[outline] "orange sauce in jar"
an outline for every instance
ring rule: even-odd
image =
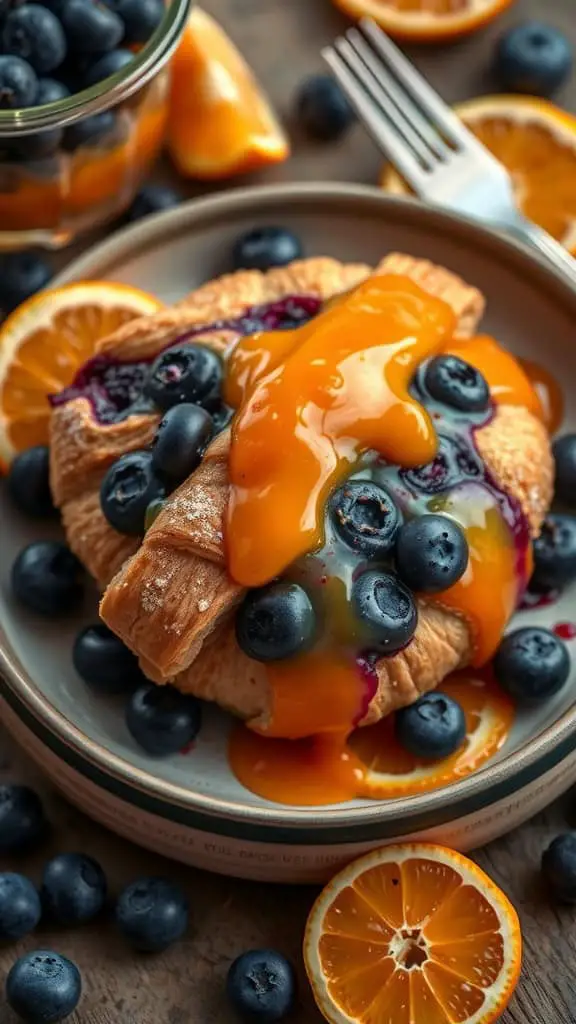
[[[230,460],[231,493],[226,522],[227,567],[235,582],[255,588],[282,576],[315,591],[322,608],[322,627],[313,650],[290,659],[265,664],[271,695],[270,719],[258,734],[241,726],[234,730],[230,745],[231,766],[242,783],[269,800],[307,805],[340,802],[361,793],[365,768],[346,740],[363,717],[378,687],[378,657],[372,657],[351,608],[351,588],[360,561],[357,553],[345,555],[332,535],[325,503],[335,488],[352,476],[376,481],[388,490],[406,518],[438,511],[454,518],[466,533],[469,549],[468,569],[456,584],[432,599],[467,619],[474,648],[473,664],[484,665],[495,651],[531,572],[531,546],[527,524],[516,500],[503,492],[488,473],[474,445],[474,431],[489,422],[498,403],[523,405],[546,421],[546,409],[528,374],[513,357],[487,336],[454,342],[455,317],[450,307],[404,276],[373,277],[303,327],[290,331],[260,333],[239,341],[227,366],[226,400],[239,409],[233,424]],[[453,353],[476,367],[485,377],[492,399],[490,410],[481,414],[457,413],[425,399],[413,382],[420,363],[440,353]]]

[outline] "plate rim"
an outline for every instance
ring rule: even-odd
[[[414,199],[388,196],[376,187],[334,182],[309,182],[236,188],[192,200],[118,231],[71,262],[52,284],[53,288],[94,275],[98,267],[120,265],[130,255],[150,247],[161,248],[163,238],[193,233],[216,222],[245,213],[260,218],[271,206],[288,205],[327,210],[338,206],[340,214],[353,212],[424,227],[442,229],[465,244],[478,244],[499,260],[528,275],[572,313],[576,315],[576,285],[521,242],[497,232],[458,213],[425,205]],[[0,670],[8,687],[36,721],[97,770],[128,786],[163,802],[213,818],[238,819],[256,826],[280,826],[289,830],[304,827],[312,833],[327,827],[337,830],[373,825],[391,815],[400,823],[417,816],[441,813],[446,800],[447,788],[386,801],[374,801],[374,806],[324,805],[320,808],[283,805],[258,806],[201,794],[137,768],[131,762],[91,739],[51,703],[18,660],[0,621]],[[469,798],[474,810],[484,791],[501,790],[494,799],[502,798],[515,789],[515,781],[541,764],[543,772],[576,745],[576,702],[553,723],[502,759],[450,785],[450,806],[463,805]]]

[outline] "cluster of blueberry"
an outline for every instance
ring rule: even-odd
[[[0,942],[17,942],[34,931],[41,921],[62,927],[80,926],[103,914],[110,903],[107,879],[102,866],[91,856],[79,853],[62,853],[45,863],[39,888],[24,874],[0,871]],[[144,877],[133,881],[122,890],[113,904],[113,917],[119,931],[133,950],[150,953],[163,952],[187,933],[189,921],[189,906],[186,894],[174,883],[160,877]],[[52,950],[39,949],[27,953],[17,959],[6,976],[5,991],[7,1003],[25,1023],[59,1022],[74,1011],[81,997],[82,981],[79,969],[71,960]],[[277,1022],[293,1007],[296,989],[294,969],[282,955],[272,950],[253,950],[242,955],[230,966],[226,991],[232,1004],[246,1021]],[[0,855],[21,855],[29,852],[43,840],[49,829],[41,801],[36,793],[26,786],[4,785],[0,787]]]
[[[0,10],[0,108],[17,110],[53,103],[92,86],[122,69],[135,58],[130,47],[147,41],[161,21],[164,13],[164,0],[44,0],[43,4],[31,3],[18,4],[10,0],[2,0]],[[114,111],[105,111],[77,122],[63,130],[55,129],[24,136],[8,145],[0,141],[3,157],[27,160],[43,158],[52,154],[61,146],[69,152],[82,145],[94,143],[111,131],[115,117]]]

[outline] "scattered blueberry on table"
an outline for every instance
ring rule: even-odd
[[[14,784],[0,785],[0,855],[26,852],[34,847],[47,833],[47,824],[42,803],[37,794],[27,786]]]
[[[296,976],[292,964],[280,953],[273,950],[251,950],[240,955],[231,965],[228,972],[226,986],[228,998],[233,1008],[245,1024],[272,1024],[285,1018],[294,1007],[296,999]]]
[[[48,284],[52,277],[52,270],[45,258],[30,252],[19,252],[0,256],[0,310],[6,314],[11,312],[23,302]],[[0,73],[0,96],[2,93],[1,71]]]
[[[507,91],[548,97],[555,93],[568,77],[571,71],[573,62],[573,47],[563,32],[551,25],[535,20],[530,20],[512,27],[500,39],[495,50],[494,71],[501,87]]]
[[[304,253],[302,245],[298,237],[291,231],[286,228],[274,226],[265,226],[252,229],[235,241],[232,251],[232,270],[251,269],[266,271],[273,267],[286,265],[303,257]]]
[[[75,1010],[80,1000],[82,988],[81,975],[76,965],[69,959],[55,952],[48,950],[35,950],[20,957],[10,970],[6,979],[5,991],[7,1003],[26,1024],[54,1024],[68,1016]]]
[[[561,589],[576,580],[576,515],[549,513],[543,524],[540,535],[534,542],[533,548],[534,556],[534,569],[530,584],[531,590],[538,592]]]
[[[434,760],[445,758],[456,752],[462,744],[466,735],[466,722],[464,713],[459,703],[449,696],[437,690],[423,695],[414,703],[396,712],[395,721],[395,734],[401,745],[417,758]]]
[[[573,904],[576,903],[576,832],[559,835],[543,853],[541,866],[543,875],[553,896],[562,902]]]
[[[121,893],[116,904],[115,919],[120,932],[133,948],[142,952],[161,952],[183,937],[188,929],[189,919],[188,901],[183,891],[177,886],[162,878],[151,877],[139,879],[127,886]]]
[[[345,94],[336,80],[328,74],[317,74],[308,78],[302,83],[297,91],[295,104],[297,117],[305,132],[313,139],[326,142],[340,139],[348,130],[355,120],[355,114]]]
[[[1,872],[0,877],[0,942],[19,940],[34,930],[39,923],[42,913],[40,898],[37,889],[30,880],[23,875],[11,872]]]
[[[236,613],[236,635],[239,646],[248,656],[260,661],[267,662],[289,658],[308,649],[314,641],[316,633],[316,619],[312,603],[305,589],[296,583],[281,581],[262,587],[249,590]]]
[[[130,733],[139,746],[151,756],[160,757],[180,752],[197,737],[201,723],[201,703],[194,696],[181,693],[172,686],[158,686],[148,682],[136,690],[129,699],[126,708],[126,723]]]
[[[576,508],[576,434],[567,434],[556,439],[553,445],[553,453],[555,464],[555,497],[570,507]]]
[[[67,613],[78,607],[83,595],[84,570],[78,559],[63,543],[56,541],[38,541],[30,544],[21,551],[13,564],[11,574],[12,591],[17,600],[28,610],[50,618]]]
[[[558,692],[565,684],[570,673],[571,663],[567,645],[549,630],[541,627],[526,627],[509,632],[501,642],[493,662],[494,673],[498,682],[506,692],[520,703],[535,704],[546,700]]]
[[[9,468],[6,480],[8,494],[17,511],[28,517],[41,519],[54,517],[56,513],[51,492],[49,478],[49,448],[45,445],[37,445],[23,451],[14,458]]]
[[[107,882],[103,869],[95,859],[87,855],[78,853],[62,853],[51,859],[45,866],[42,878],[41,891],[42,907],[49,920],[62,926],[73,926],[85,923],[91,920],[101,912],[105,904],[107,892]]]
[[[73,665],[80,678],[96,693],[111,695],[129,693],[146,682],[136,657],[117,636],[102,623],[96,623],[85,628],[78,634],[73,645],[72,656]]]
[[[181,203],[182,197],[176,190],[166,185],[154,184],[147,184],[141,188],[132,202],[125,215],[127,221],[136,221],[150,215],[176,207]]]

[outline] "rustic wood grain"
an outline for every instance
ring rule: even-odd
[[[70,1020],[79,1024],[232,1024],[222,985],[231,959],[246,948],[267,945],[284,950],[301,970],[300,945],[304,922],[315,891],[306,888],[262,887],[175,866],[111,836],[44,788],[40,773],[15,751],[9,739],[0,733],[0,779],[25,780],[44,791],[55,830],[43,852],[19,865],[0,862],[0,869],[19,867],[38,880],[44,858],[61,850],[86,850],[101,860],[109,876],[112,892],[141,874],[166,874],[182,882],[190,896],[193,926],[188,940],[160,956],[134,956],[126,950],[109,921],[71,932],[43,931],[15,948],[0,951],[0,980],[13,960],[25,948],[52,947],[76,959],[83,973],[85,993],[79,1012]],[[508,893],[519,910],[523,924],[525,952],[522,982],[501,1024],[568,1024],[576,1020],[576,989],[572,975],[576,954],[576,921],[571,910],[551,906],[538,881],[539,854],[554,835],[575,821],[570,796],[540,817],[478,853],[477,860]],[[230,31],[268,88],[278,109],[289,125],[293,91],[303,76],[322,67],[318,49],[346,24],[326,0],[207,0],[206,6]],[[494,39],[506,25],[521,17],[539,15],[559,25],[576,40],[575,0],[520,0],[508,14],[476,37],[447,48],[413,51],[412,56],[449,101],[497,90],[489,72]],[[375,183],[381,158],[359,126],[341,146],[307,145],[293,124],[294,154],[289,164],[249,178],[253,181],[332,179]],[[301,998],[295,1018],[297,1024],[319,1024],[305,981],[301,977]],[[559,101],[576,110],[576,84],[573,79]],[[0,1024],[13,1024],[13,1017],[0,1002]],[[184,188],[192,196],[206,190],[190,184]]]

